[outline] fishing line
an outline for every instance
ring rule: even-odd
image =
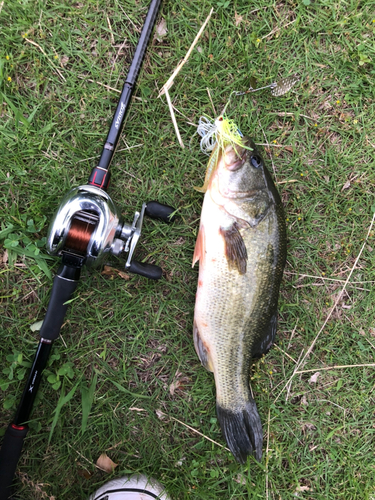
[[[93,232],[95,228],[95,224],[91,221],[88,221],[83,219],[75,218],[72,222],[66,240],[66,249],[76,252],[81,255],[85,255],[89,243]]]

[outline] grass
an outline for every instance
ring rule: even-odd
[[[284,389],[300,356],[312,344],[354,264],[368,230],[374,209],[375,85],[375,2],[317,0],[313,2],[218,2],[164,1],[159,18],[165,18],[168,32],[161,40],[154,39],[148,50],[112,169],[110,194],[128,222],[144,200],[155,199],[177,207],[179,219],[172,226],[146,220],[137,256],[163,266],[165,278],[157,284],[133,275],[127,280],[86,269],[53,352],[36,403],[16,478],[19,499],[84,499],[108,478],[141,471],[162,481],[173,499],[366,499],[375,498],[374,417],[374,366],[322,370],[329,365],[366,365],[374,362],[375,332],[372,288],[375,280],[373,230],[346,290],[302,369],[321,371],[315,383],[310,380],[315,371],[295,375],[289,391]],[[0,108],[2,265],[0,270],[2,337],[0,386],[1,424],[3,431],[15,412],[39,336],[29,328],[44,317],[56,261],[45,256],[44,243],[49,221],[63,195],[72,187],[85,183],[101,149],[119,95],[113,89],[121,89],[149,2],[102,0],[63,3],[52,0],[22,0],[0,3]],[[158,92],[189,47],[212,6],[216,9],[202,38],[170,91],[183,141],[188,146],[200,115],[214,116],[207,88],[219,113],[233,90],[245,90],[253,76],[261,86],[296,72],[302,79],[288,95],[276,99],[264,91],[231,100],[228,111],[243,131],[265,146],[262,151],[280,187],[288,225],[288,261],[282,286],[277,347],[253,367],[252,386],[266,433],[263,463],[237,464],[229,452],[186,427],[180,421],[225,446],[216,420],[214,378],[201,367],[193,348],[192,327],[197,270],[190,268],[203,196],[191,189],[203,181],[206,161],[195,138],[184,151],[179,147],[164,97],[157,100]],[[103,451],[118,465],[112,476],[98,470],[94,464]],[[71,391],[71,399],[61,406],[61,398]],[[86,428],[81,420],[90,408]]]

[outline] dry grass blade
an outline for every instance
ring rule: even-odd
[[[42,47],[37,43],[25,37],[24,39],[29,43],[35,46],[40,50],[50,63],[54,69],[59,75],[64,82],[67,80],[65,78],[59,70],[54,64],[53,62],[48,56]]]
[[[266,475],[265,479],[266,493],[266,500],[268,500],[269,496],[268,474],[269,451],[269,447],[270,427],[270,410],[269,408],[268,415],[267,435],[266,455]]]
[[[172,416],[170,416],[164,413],[159,410],[160,414],[169,418],[175,421],[184,426],[193,432],[199,435],[207,440],[224,449],[230,452],[229,448],[228,448],[217,442],[211,439],[207,436],[203,434],[196,429],[181,421]]]
[[[193,49],[198,41],[210,19],[214,9],[212,8],[210,12],[195,38],[188,51],[183,59],[176,68],[171,76],[163,86],[158,96],[159,97],[165,93],[165,90],[168,90],[173,84],[175,78],[184,65],[188,60]]]
[[[165,94],[169,108],[172,120],[179,143],[182,149],[185,148],[179,131],[173,107],[168,91],[174,83],[174,79],[182,68],[185,63],[187,62],[194,47],[198,41],[211,17],[213,11],[213,7],[210,12],[190,47],[185,56],[174,71],[172,75],[164,85],[159,93],[158,98]]]
[[[96,83],[96,84],[104,87],[112,91],[119,93],[121,93],[121,90],[116,89],[109,86],[98,81],[93,80],[85,77],[83,76],[78,75],[78,78],[85,80],[92,83]]]
[[[178,127],[172,104],[169,93],[167,87],[164,91],[166,97],[170,112],[172,120],[175,130],[180,146],[181,146],[183,150],[185,147],[182,140]]]
[[[367,364],[363,364],[343,365],[334,365],[327,367],[321,367],[312,369],[304,370],[299,370],[295,372],[295,374],[299,374],[315,372],[318,370],[322,371],[326,371],[340,369],[350,368],[369,367],[375,367],[375,363],[365,363]]]
[[[366,245],[373,226],[375,219],[375,212],[374,212],[367,234],[365,239],[359,252],[357,257],[345,282],[343,287],[338,295],[323,324],[313,341],[304,355],[295,368],[290,378],[275,400],[276,402],[286,387],[290,387],[294,377],[297,373],[301,373],[301,369],[304,365],[308,356],[312,351],[317,341],[337,306],[345,290],[356,267]],[[315,369],[311,371],[317,371]]]

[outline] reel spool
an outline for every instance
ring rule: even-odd
[[[116,207],[107,193],[100,188],[89,185],[84,185],[73,189],[65,196],[50,225],[47,237],[47,251],[50,255],[62,256],[65,263],[74,267],[81,267],[85,264],[92,267],[100,265],[108,254],[119,256],[124,252],[129,253],[124,267],[129,272],[142,275],[151,279],[159,279],[162,275],[162,270],[158,266],[138,262],[133,259],[134,250],[140,238],[144,215],[170,222],[174,220],[173,216],[174,208],[154,201],[143,204],[141,212],[136,212],[131,225],[122,222],[118,216]]]

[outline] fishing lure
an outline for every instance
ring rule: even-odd
[[[293,75],[288,77],[287,77],[280,80],[259,88],[256,88],[256,84],[252,83],[247,91],[236,91],[233,93],[237,96],[241,96],[250,93],[259,91],[265,89],[270,88],[272,96],[280,96],[285,94],[291,90],[291,89],[301,78],[297,75]]]
[[[240,130],[232,119],[227,118],[224,113],[214,120],[203,116],[199,118],[197,133],[201,136],[200,147],[202,152],[210,155],[206,171],[205,180],[202,187],[194,187],[197,191],[205,193],[212,175],[217,165],[221,154],[229,144],[236,150],[236,146],[250,150],[253,149],[246,145],[243,139],[243,135]]]

